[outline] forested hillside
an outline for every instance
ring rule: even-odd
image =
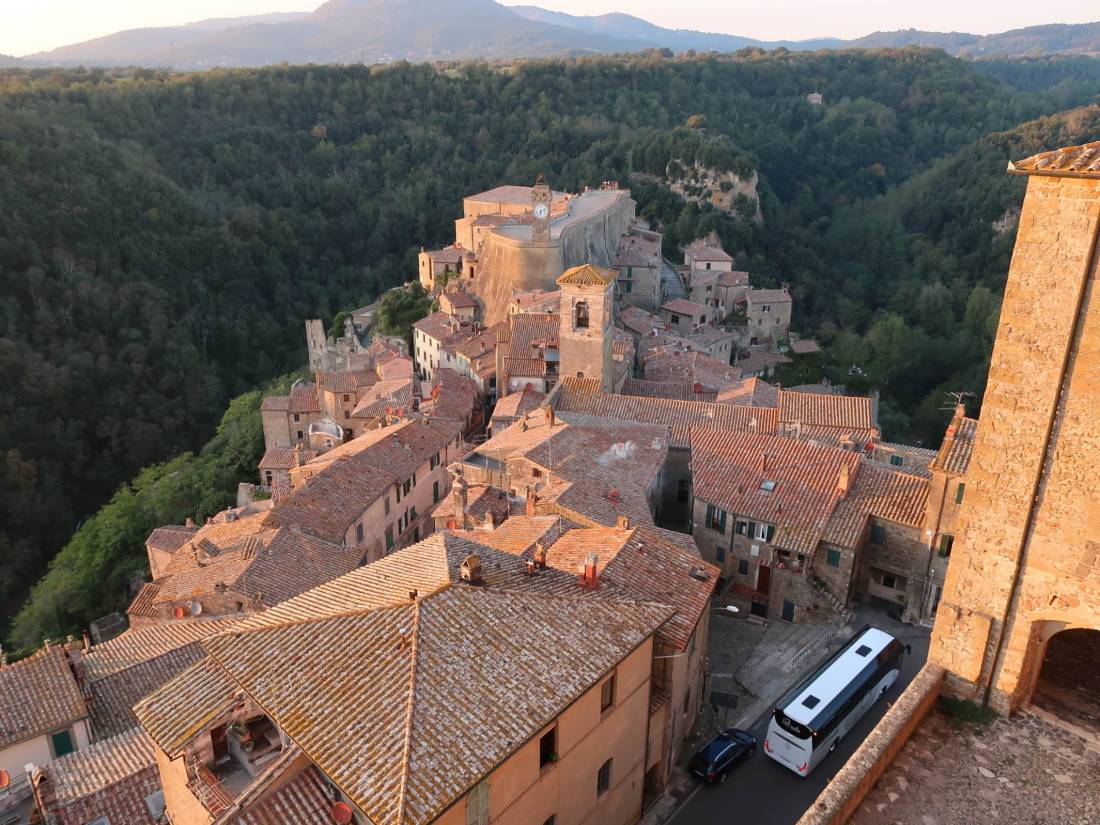
[[[0,74],[0,378],[0,601],[9,615],[78,524],[140,470],[208,439],[228,399],[304,362],[302,320],[364,303],[413,274],[418,247],[448,242],[463,194],[505,182],[525,183],[544,170],[558,189],[577,189],[611,178],[633,185],[640,211],[665,230],[669,256],[694,236],[716,229],[761,285],[790,281],[797,297],[796,326],[828,343],[832,374],[861,389],[881,386],[890,439],[937,437],[943,389],[979,389],[1014,227],[996,233],[992,226],[1019,197],[1022,183],[1002,175],[1006,159],[1052,145],[1100,137],[1100,120],[1094,110],[995,136],[1032,119],[1096,100],[1100,66],[1088,60],[1048,60],[1026,66],[966,63],[933,51],[779,53],[672,59],[655,52],[632,58],[492,66],[292,67],[199,74],[9,71]],[[762,224],[684,201],[650,177],[685,152],[744,173],[759,172]],[[810,106],[804,96],[815,89],[825,94],[826,106]]]

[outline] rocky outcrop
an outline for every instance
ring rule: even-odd
[[[754,170],[745,178],[732,171],[721,171],[695,163],[688,164],[674,159],[667,166],[665,184],[688,203],[710,203],[716,208],[735,216],[739,216],[738,197],[742,195],[749,199],[753,206],[753,221],[759,224],[763,221],[757,188],[759,182],[758,173]]]

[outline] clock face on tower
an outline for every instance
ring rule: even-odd
[[[547,217],[549,210],[548,206],[544,203],[540,203],[533,208],[534,216],[539,219],[543,219]]]

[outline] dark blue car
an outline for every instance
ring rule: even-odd
[[[735,728],[729,728],[715,737],[702,747],[692,758],[689,763],[689,771],[708,783],[724,783],[731,770],[743,761],[753,756],[756,750],[756,740],[749,732]]]

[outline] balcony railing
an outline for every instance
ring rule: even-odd
[[[192,766],[191,776],[188,785],[190,789],[201,803],[215,819],[234,803],[215,775],[205,765],[197,764]]]

